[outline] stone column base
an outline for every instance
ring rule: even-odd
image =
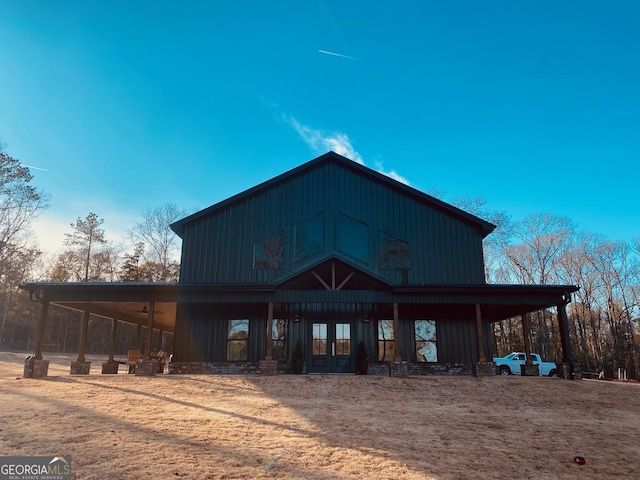
[[[278,360],[259,360],[259,373],[262,375],[276,375],[278,368]]]
[[[136,361],[135,376],[156,376],[157,374],[158,363],[156,359],[144,360],[146,359],[140,359]]]
[[[539,366],[538,364],[534,364],[530,365],[525,363],[525,364],[520,365],[521,371],[521,376],[538,376],[540,375]]]
[[[31,356],[28,356],[25,361],[23,377],[26,378],[44,378],[48,376],[49,360],[36,359]]]
[[[390,362],[389,376],[394,377],[408,377],[408,365],[406,361],[402,361],[400,362]]]
[[[473,374],[476,377],[495,376],[496,372],[496,368],[495,363],[491,362],[480,362],[473,364],[472,368]]]
[[[90,371],[91,362],[83,361],[77,361],[71,362],[70,369],[70,375],[89,375]]]
[[[108,361],[102,363],[102,374],[117,374],[119,369],[119,363],[114,361]]]
[[[581,379],[581,376],[575,372],[576,363],[572,361],[564,362],[560,364],[556,364],[558,371],[558,375],[565,379],[569,379],[572,380],[577,379]]]

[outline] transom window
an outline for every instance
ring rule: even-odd
[[[437,362],[436,324],[435,320],[416,320],[414,321],[416,358],[417,362]]]
[[[246,361],[248,357],[249,323],[249,319],[236,319],[228,321],[227,352],[227,361]]]
[[[253,265],[255,269],[282,269],[284,262],[284,232],[279,232],[279,233],[254,244],[254,252]]]
[[[393,361],[395,357],[395,341],[393,324],[393,320],[378,320],[378,361]]]

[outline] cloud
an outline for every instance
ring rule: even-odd
[[[282,118],[290,127],[294,129],[306,144],[316,153],[320,154],[330,150],[348,158],[358,163],[366,166],[363,158],[360,153],[356,151],[347,134],[340,132],[326,132],[303,124],[293,117],[285,114],[281,113]],[[404,184],[410,185],[410,182],[404,177],[400,175],[393,169],[389,171],[385,170],[381,161],[375,162],[375,169],[380,173]]]
[[[283,119],[296,131],[306,144],[310,146],[313,151],[317,153],[323,153],[328,150],[333,151],[363,165],[365,165],[361,155],[356,151],[347,135],[339,132],[325,132],[302,124],[293,117],[283,114]]]
[[[403,183],[410,186],[410,182],[404,177],[398,174],[395,169],[388,171],[385,170],[381,162],[376,162],[376,170],[380,173],[394,179],[395,180],[399,182]]]

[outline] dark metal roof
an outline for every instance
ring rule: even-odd
[[[445,202],[364,166],[334,152],[330,151],[312,160],[262,183],[184,218],[171,224],[171,227],[182,239],[185,225],[224,207],[239,201],[260,191],[271,187],[276,184],[306,172],[326,163],[332,162],[347,168],[375,181],[385,184],[390,188],[397,190],[435,208],[439,209],[478,226],[485,236],[492,232],[496,227],[495,225]]]

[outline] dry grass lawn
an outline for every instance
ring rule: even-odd
[[[51,361],[48,379],[22,379],[24,354],[0,353],[0,455],[71,455],[75,479],[352,479],[640,479],[640,385],[635,383],[539,378],[408,377],[296,375],[262,376],[162,376],[147,378],[124,374],[101,376],[101,358],[93,358],[91,376],[69,376],[69,357],[46,355]],[[572,461],[577,454],[586,457],[585,466]]]

